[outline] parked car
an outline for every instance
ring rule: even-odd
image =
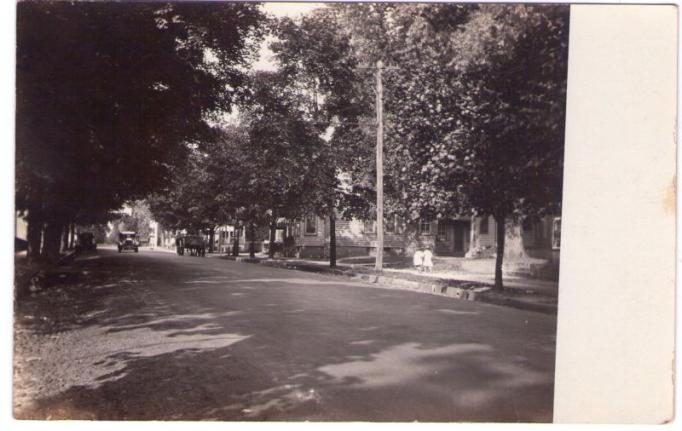
[[[119,234],[118,248],[118,252],[120,253],[125,250],[131,250],[137,253],[139,245],[139,240],[136,232],[130,231],[121,231]]]
[[[96,250],[96,243],[93,232],[78,232],[77,237],[75,248],[76,252],[88,251],[92,251]]]

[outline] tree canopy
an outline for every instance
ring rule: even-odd
[[[262,31],[263,15],[256,4],[238,3],[210,4],[206,3],[20,2],[17,8],[17,141],[16,164],[17,168],[16,205],[19,211],[28,210],[29,218],[58,225],[63,221],[89,217],[120,207],[125,201],[141,197],[166,183],[173,167],[187,155],[187,142],[201,142],[211,132],[205,120],[220,111],[229,111],[233,102],[243,94],[244,70],[255,54]]]
[[[339,124],[331,140],[346,149],[362,148],[366,151],[350,151],[352,163],[345,165],[357,190],[364,190],[368,202],[374,189],[373,151],[374,129],[370,123],[374,112],[371,75],[373,66],[380,60],[391,69],[384,72],[385,87],[385,188],[387,213],[399,213],[412,221],[425,215],[441,218],[473,215],[493,215],[503,227],[507,219],[530,217],[559,209],[561,199],[568,32],[568,8],[560,5],[391,4],[335,4],[301,19],[297,26],[284,19],[277,28],[279,37],[285,40],[272,45],[285,70],[298,76],[304,76],[318,88],[325,82],[329,101],[342,100],[343,110],[331,103],[325,113]],[[503,231],[497,241],[504,249]],[[336,61],[337,56],[344,57],[345,62]]]
[[[419,7],[421,14],[410,15],[412,20],[404,34],[406,48],[393,60],[403,65],[392,91],[404,102],[394,104],[392,123],[395,131],[393,143],[393,170],[405,185],[413,208],[426,208],[445,214],[473,212],[501,217],[526,216],[556,208],[561,199],[561,188],[567,59],[568,10],[562,6],[435,5]],[[414,39],[433,41],[432,49],[421,49]],[[437,42],[442,48],[434,49]]]
[[[266,17],[255,3],[103,3],[21,2],[18,7],[17,92],[17,208],[36,218],[38,226],[101,219],[125,202],[151,194],[150,207],[155,216],[168,227],[205,229],[228,220],[271,225],[280,217],[295,218],[311,212],[330,217],[331,232],[336,211],[352,216],[370,217],[375,190],[375,65],[384,62],[385,167],[383,179],[387,214],[400,214],[413,221],[421,217],[493,216],[498,222],[498,271],[501,279],[505,221],[539,216],[560,209],[563,169],[563,149],[569,13],[565,5],[332,3],[294,19]],[[279,68],[275,73],[248,70],[267,32]],[[238,111],[236,123],[219,129],[224,114]],[[342,173],[349,180],[346,188],[338,181]]]

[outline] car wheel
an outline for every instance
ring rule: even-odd
[[[138,248],[135,248],[134,251],[136,254],[138,252]]]

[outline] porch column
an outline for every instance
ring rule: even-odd
[[[523,260],[529,258],[523,243],[523,228],[521,223],[508,219],[505,234],[505,259],[512,260]]]

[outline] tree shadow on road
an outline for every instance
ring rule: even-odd
[[[493,306],[475,308],[472,304],[422,295],[406,310],[404,295],[409,294],[331,284],[324,289],[304,289],[305,282],[263,277],[230,282],[221,271],[204,270],[200,278],[179,271],[167,275],[185,287],[172,297],[154,294],[156,279],[168,268],[151,262],[145,266],[116,268],[93,260],[82,266],[92,275],[54,307],[74,319],[63,318],[59,330],[79,344],[62,352],[51,389],[42,391],[29,406],[15,411],[16,417],[26,419],[192,420],[497,421],[547,422],[552,420],[554,343],[537,325],[509,320]],[[482,325],[524,331],[526,344],[520,346],[517,340],[483,336]],[[190,299],[197,289],[213,289],[226,299],[219,302],[197,304]],[[254,301],[254,289],[270,289],[266,301]],[[365,289],[361,306],[357,301],[358,289]],[[297,307],[286,308],[295,294]],[[218,283],[195,283],[199,281],[222,280]]]

